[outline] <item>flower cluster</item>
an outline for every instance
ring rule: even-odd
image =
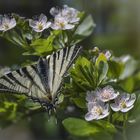
[[[107,86],[101,89],[98,89],[94,91],[88,91],[87,94],[86,101],[88,102],[87,105],[88,109],[88,113],[85,115],[85,119],[88,121],[94,120],[98,120],[104,118],[108,116],[110,111],[110,106],[112,110],[116,112],[119,111],[123,112],[127,112],[131,109],[133,108],[136,98],[135,94],[131,94],[125,93],[120,94],[119,92],[115,92],[115,91],[111,86]]]
[[[54,22],[53,22],[51,27],[53,27],[51,28],[55,30],[62,29],[60,30],[72,29],[76,26],[74,25],[77,24],[80,19],[78,16],[79,15],[79,11],[76,10],[76,9],[68,7],[69,6],[65,5],[64,4],[63,9],[55,8],[56,7],[51,8],[50,12],[53,17],[54,15]]]
[[[47,17],[43,14],[39,14],[41,15],[36,18],[32,19],[29,19],[29,26],[36,32],[41,32],[50,27],[54,30],[66,30],[73,29],[78,22],[79,22],[80,18],[78,17],[80,12],[73,8],[69,7],[66,5],[64,5],[62,9],[56,8],[55,7],[51,8],[50,13],[54,18],[53,22],[47,21]],[[14,17],[12,18],[6,15],[2,16],[1,14],[0,19],[0,31],[4,31],[4,32],[13,28],[16,26],[16,21]]]

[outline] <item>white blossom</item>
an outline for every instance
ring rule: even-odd
[[[96,97],[97,95],[100,101],[101,100],[103,102],[107,102],[116,98],[117,98],[117,97],[119,94],[119,92],[114,92],[116,91],[112,88],[114,87],[112,87],[108,85],[108,86],[105,87],[101,89],[99,88],[96,93]]]
[[[109,104],[106,104],[100,101],[99,101],[95,103],[93,102],[91,102],[87,104],[88,108],[88,112],[85,116],[85,119],[88,121],[97,120],[102,119],[108,116],[109,114]]]
[[[33,28],[32,29],[36,32],[41,32],[50,27],[51,26],[51,22],[47,21],[47,17],[43,14],[42,14],[37,18],[39,19],[32,20],[34,19],[30,19],[29,22],[29,26]]]
[[[65,20],[66,19],[62,17],[59,17],[55,18],[53,23],[52,24],[51,28],[55,30],[64,30],[73,29],[75,26],[71,24],[70,24]]]
[[[127,112],[133,108],[134,107],[134,103],[136,99],[136,95],[135,94],[131,94],[123,93],[124,94],[120,94],[115,100],[115,103],[113,103],[110,105],[112,110],[116,112],[119,111],[123,112]]]
[[[62,9],[56,8],[58,7],[54,8],[56,7],[51,8],[50,12],[52,16],[53,14],[54,18],[54,21],[52,25],[52,29],[59,30],[59,29],[62,30],[66,30],[71,29],[75,27],[75,23],[76,25],[80,19],[78,16],[79,15],[79,11],[76,10],[76,9],[69,7],[66,5],[64,5]]]
[[[15,18],[12,18],[6,15],[2,16],[1,14],[0,19],[0,31],[4,31],[4,32],[9,30],[15,27],[16,26],[16,22]]]

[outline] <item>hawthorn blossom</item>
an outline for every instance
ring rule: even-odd
[[[97,120],[102,119],[108,116],[109,114],[109,104],[106,104],[100,101],[99,101],[95,103],[93,102],[91,102],[87,104],[88,108],[88,112],[85,116],[85,120],[88,121]]]
[[[12,18],[6,15],[2,16],[1,14],[0,19],[0,31],[4,31],[4,32],[9,30],[15,27],[16,26],[16,22],[15,18]]]
[[[47,17],[43,14],[41,14],[38,18],[34,20],[32,19],[29,20],[29,26],[33,28],[32,29],[36,32],[41,32],[50,27],[51,26],[51,22],[47,21]]]
[[[127,112],[133,108],[134,107],[134,103],[136,100],[136,95],[134,94],[130,94],[124,93],[120,95],[115,99],[115,103],[113,103],[110,105],[112,110],[116,112],[120,111],[123,112]]]
[[[117,98],[117,97],[119,94],[119,92],[114,92],[116,91],[112,88],[114,87],[112,87],[108,85],[108,86],[105,87],[101,89],[98,89],[96,92],[96,96],[98,96],[98,99],[102,101],[103,102],[107,102],[116,98]]]
[[[52,24],[51,28],[55,30],[66,30],[73,29],[75,26],[71,24],[68,23],[66,19],[65,21],[65,18],[61,17],[56,17],[58,18],[55,18],[53,23]]]
[[[66,5],[65,6],[64,4],[63,9],[60,9],[55,7],[51,8],[50,12],[53,17],[54,15],[54,21],[52,25],[52,29],[59,30],[57,29],[64,30],[71,29],[75,27],[75,23],[76,25],[80,19],[78,16],[79,15],[79,11],[76,10],[76,9],[69,7]]]

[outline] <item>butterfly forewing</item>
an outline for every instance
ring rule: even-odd
[[[41,100],[45,95],[44,94],[46,93],[44,87],[42,86],[40,78],[38,74],[37,74],[35,69],[36,67],[32,65],[33,66],[28,66],[18,70],[11,72],[10,72],[6,74],[0,78],[0,92],[19,93],[17,94],[22,93],[26,95],[26,96],[30,96],[32,98]]]
[[[64,76],[68,69],[71,65],[75,59],[81,48],[81,47],[77,46],[79,47],[74,46],[72,47],[67,47],[61,50],[55,54],[53,54],[50,58],[51,62],[50,60],[51,65],[50,63],[51,68],[48,70],[50,70],[50,74],[48,76],[50,77],[51,81],[49,85],[50,85],[50,89],[53,89],[51,90],[51,94],[54,100],[55,96],[56,98],[57,93],[60,88],[62,81],[63,76]]]

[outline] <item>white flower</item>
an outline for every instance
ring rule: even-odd
[[[119,111],[123,112],[127,112],[134,107],[134,103],[136,99],[136,95],[134,94],[130,94],[124,93],[120,95],[115,99],[115,103],[113,103],[110,105],[112,110],[116,112]]]
[[[54,23],[52,24],[51,28],[55,30],[64,30],[73,29],[75,26],[71,24],[70,24],[65,20],[66,19],[62,17],[58,17],[54,19]]]
[[[41,32],[50,27],[51,26],[51,22],[47,22],[47,17],[43,14],[42,14],[37,18],[39,19],[34,20],[30,19],[29,22],[29,26],[32,27],[33,30],[37,32]]]
[[[88,112],[85,116],[85,118],[87,121],[96,120],[102,119],[108,116],[109,114],[109,104],[106,104],[100,101],[99,101],[95,103],[91,102],[87,104],[88,106]]]
[[[69,7],[66,5],[64,5],[64,9],[63,7],[61,15],[66,18],[69,22],[70,23],[77,23],[80,19],[78,16],[79,13],[81,13],[77,10],[73,8]]]
[[[94,103],[98,101],[98,97],[96,95],[96,91],[87,91],[86,95],[87,93],[86,100],[88,103],[93,102],[94,102]]]
[[[15,18],[11,18],[6,15],[2,16],[0,18],[0,31],[4,31],[4,32],[9,30],[15,27],[16,26],[16,22]]]
[[[53,14],[54,18],[54,23],[52,25],[52,29],[58,30],[60,29],[62,30],[71,29],[75,27],[75,23],[76,25],[80,19],[78,16],[79,13],[80,12],[75,9],[70,7],[69,8],[66,4],[65,6],[64,4],[63,9],[55,8],[56,7],[51,8],[50,12],[52,16]]]
[[[115,91],[111,86],[107,86],[102,89],[98,89],[96,93],[96,97],[97,95],[99,99],[103,102],[107,102],[116,98],[117,98],[117,97],[119,94],[119,92],[115,92]]]

